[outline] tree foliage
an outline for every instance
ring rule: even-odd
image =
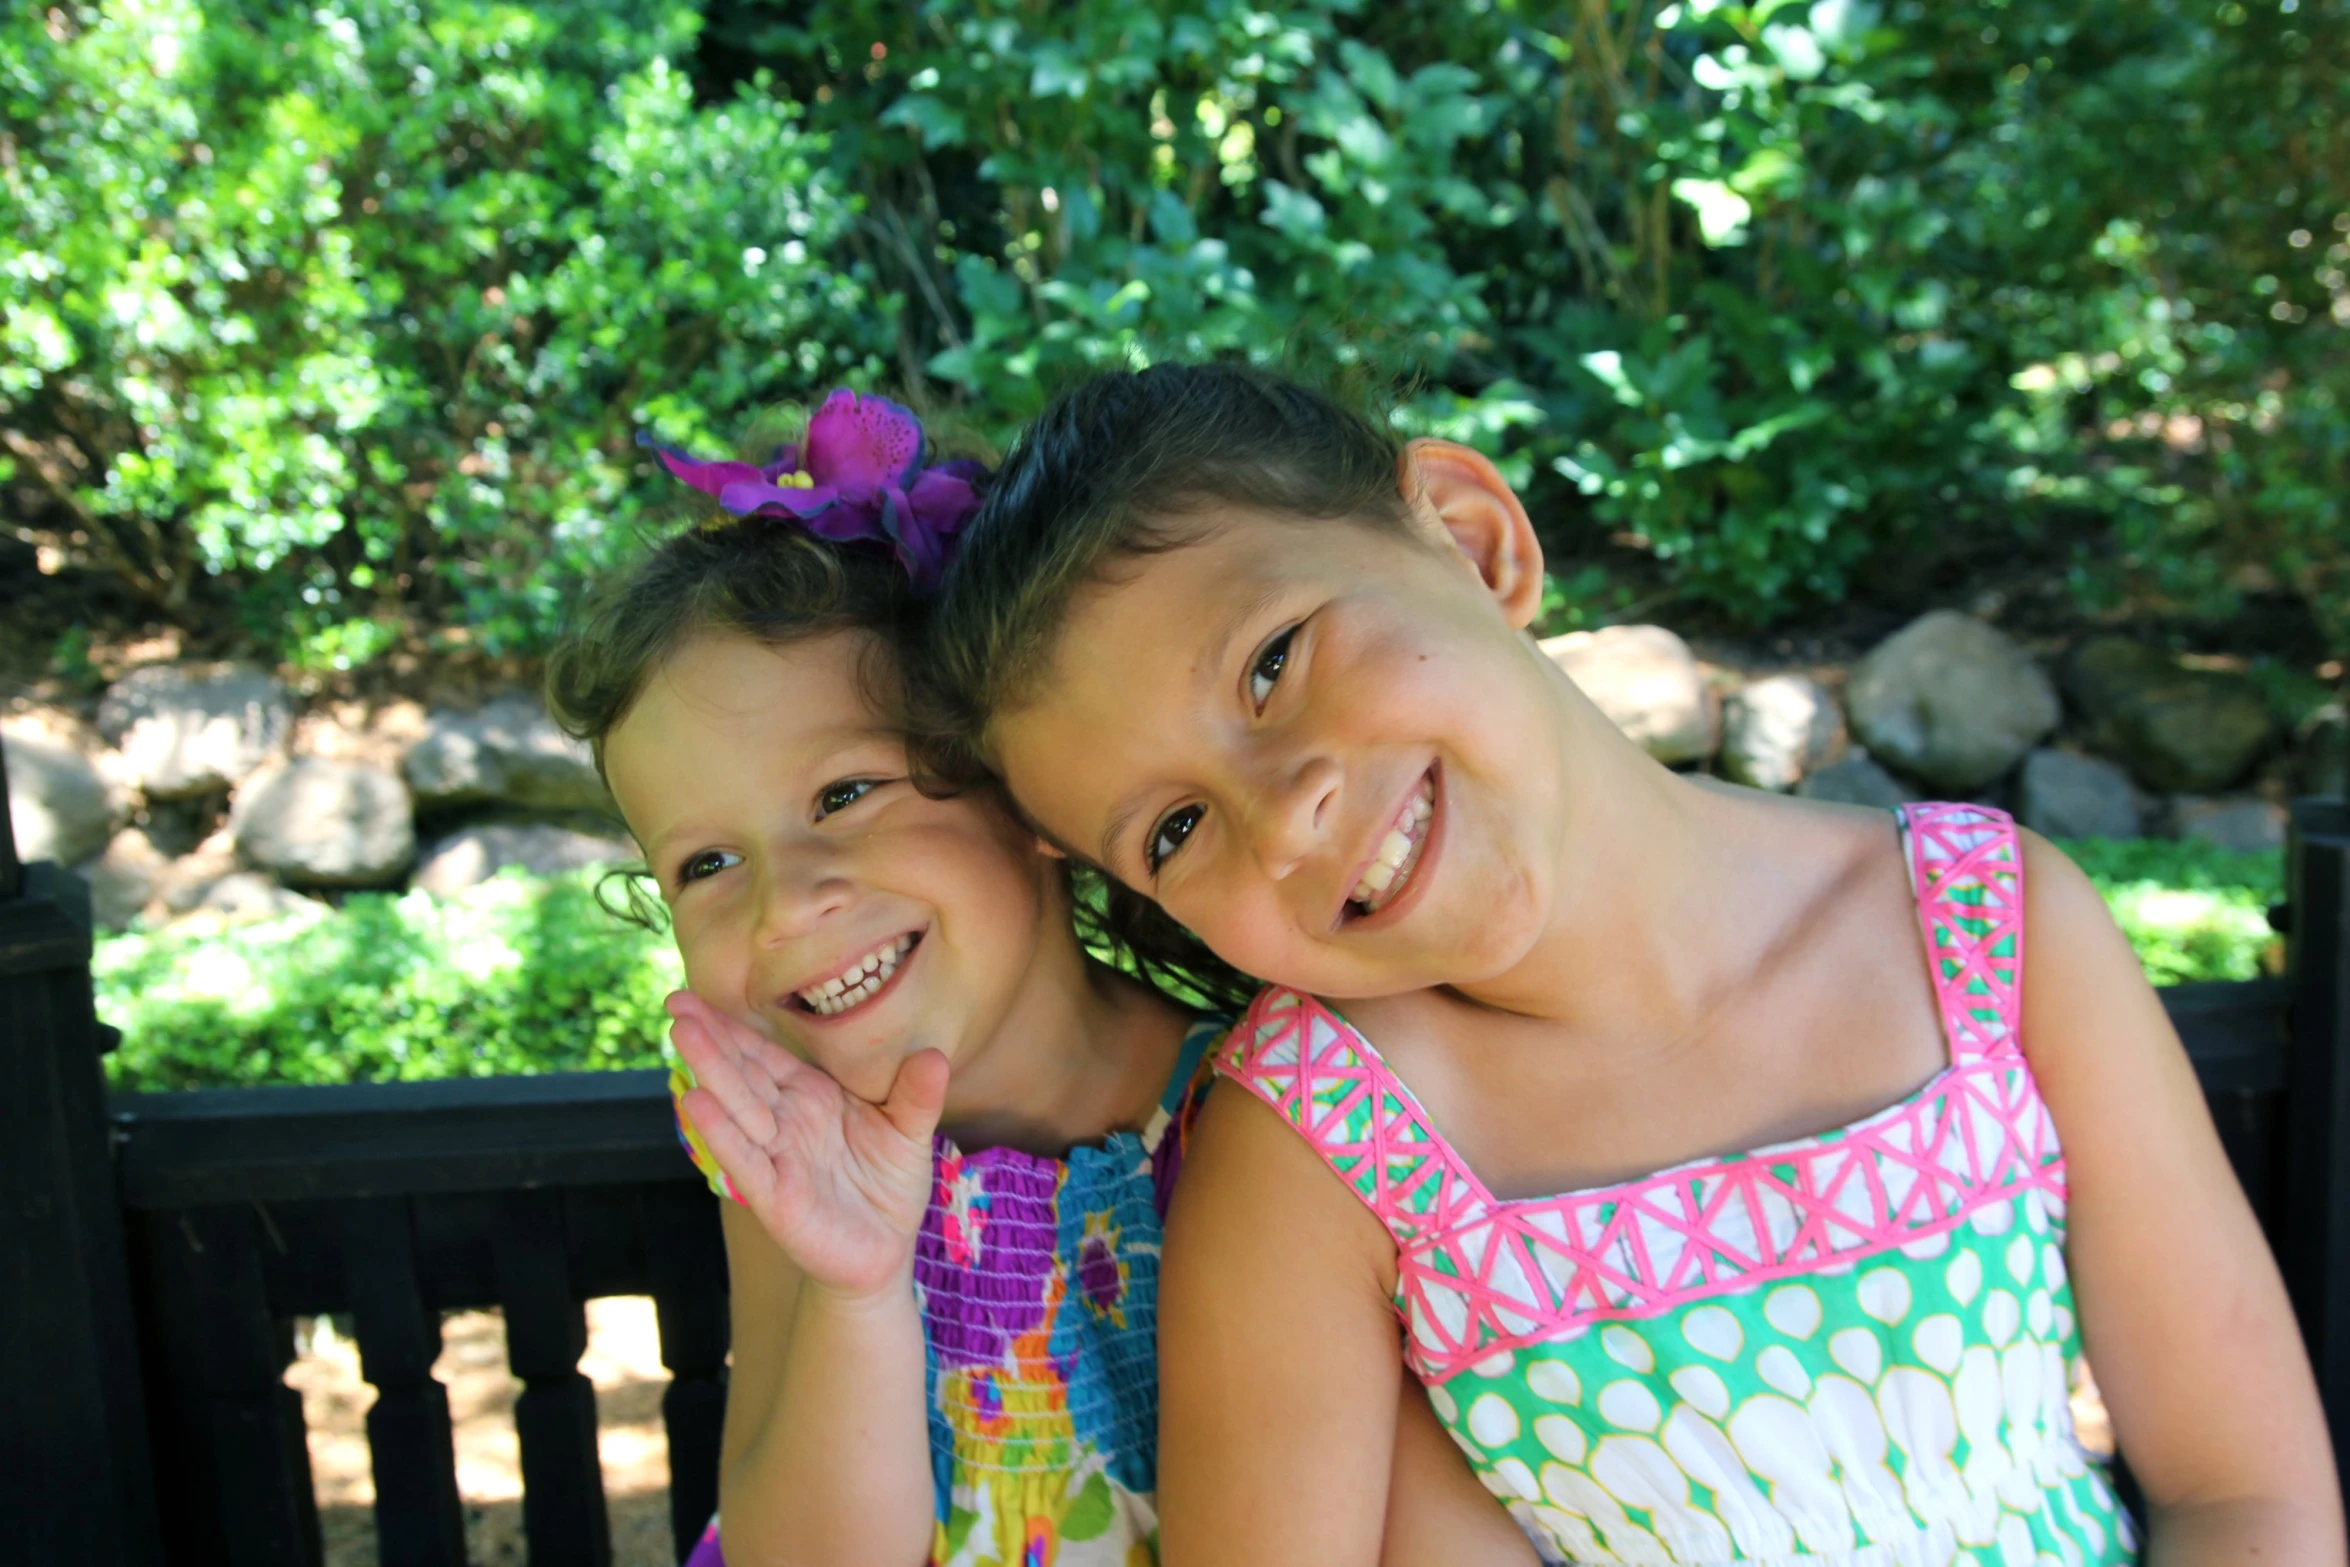
[[[528,646],[663,493],[630,458],[632,427],[713,443],[758,404],[847,382],[902,390],[1000,440],[1072,374],[1171,355],[1305,359],[1403,385],[1398,423],[1482,445],[1526,488],[1563,561],[1595,563],[1628,544],[1672,593],[1760,622],[1843,596],[1872,564],[1971,543],[2075,539],[2074,588],[2089,603],[2129,591],[2188,612],[2223,611],[2248,586],[2295,594],[2350,644],[2350,531],[2339,512],[2349,458],[2350,0],[1491,0],[1373,7],[1354,0],[797,0],[658,5],[356,0],[289,15],[242,0],[141,0],[23,14],[0,31],[7,306],[0,409],[17,531],[117,570],[166,609],[211,579],[317,659],[361,657],[410,618],[458,617],[504,645]],[[1615,603],[1596,564],[1564,582],[1567,618]]]

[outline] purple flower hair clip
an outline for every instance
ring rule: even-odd
[[[715,497],[722,508],[737,517],[770,516],[792,519],[820,538],[836,541],[869,541],[889,545],[917,588],[934,588],[942,576],[958,532],[978,508],[985,467],[966,458],[924,467],[925,435],[917,416],[896,402],[839,388],[831,393],[809,423],[804,444],[784,446],[763,466],[740,461],[699,461],[659,445],[641,431],[637,441],[656,452],[674,477]]]

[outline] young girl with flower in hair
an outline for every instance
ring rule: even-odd
[[[1091,382],[1046,411],[1009,455],[944,591],[928,639],[951,722],[1049,839],[1154,899],[1230,963],[1272,980],[1222,1047],[1171,1224],[1162,1310],[1164,1559],[1175,1567],[1372,1562],[1400,1368],[1408,1364],[1463,1452],[1551,1562],[1864,1567],[2341,1563],[2342,1523],[2326,1429],[2284,1292],[2163,1011],[2092,887],[2061,853],[1985,806],[1928,803],[1886,813],[1779,797],[1669,773],[1624,738],[1525,634],[1542,598],[1542,557],[1524,508],[1483,456],[1444,441],[1397,442],[1315,394],[1235,368],[1166,366]],[[2147,1508],[2145,1553],[2103,1470],[2075,1441],[2066,1392],[2085,1345]]]
[[[929,588],[986,478],[975,464],[926,465],[921,426],[900,406],[842,391],[767,465],[662,459],[721,506],[715,524],[674,536],[600,595],[550,663],[550,703],[571,731],[589,740],[668,911],[690,986],[672,1000],[681,1118],[693,1155],[725,1202],[734,1342],[716,1523],[693,1562],[817,1564],[1141,1564],[1155,1560],[1156,1308],[1161,1214],[1203,1081],[1199,1063],[1224,1025],[1093,959],[1079,940],[1068,870],[984,790],[941,798],[915,787],[900,722],[901,676]],[[1380,1413],[1397,1446],[1388,1561],[1530,1561],[1523,1539],[1470,1478],[1417,1395]],[[1212,992],[1221,976],[1199,967],[1187,977]]]

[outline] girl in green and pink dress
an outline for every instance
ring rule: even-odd
[[[929,462],[920,424],[895,404],[842,391],[770,463],[699,463],[664,453],[672,472],[716,496],[722,513],[661,543],[587,609],[550,666],[552,706],[595,753],[640,847],[678,943],[691,991],[673,998],[683,1130],[723,1201],[734,1339],[720,1475],[721,1517],[692,1559],[696,1566],[1148,1567],[1155,1559],[1156,1317],[1161,1218],[1203,1082],[1202,1060],[1226,1027],[1089,955],[1066,868],[986,789],[948,796],[916,786],[905,737],[904,666],[920,635],[924,598],[986,478],[976,465]],[[1491,1510],[1417,1395],[1383,1416],[1400,1433],[1391,1562],[1523,1564],[1531,1553]]]
[[[1041,833],[1153,899],[1233,965],[1270,979],[1215,1062],[1231,1083],[1204,1108],[1170,1224],[1162,1300],[1164,1552],[1169,1564],[1369,1564],[1380,1550],[1389,1403],[1407,1366],[1481,1479],[1550,1562],[1867,1567],[2342,1562],[2341,1520],[2326,1432],[2284,1294],[2163,1014],[2092,888],[2059,852],[1979,805],[1914,805],[1896,816],[1733,789],[1667,772],[1626,741],[1525,634],[1542,598],[1541,553],[1523,508],[1484,457],[1441,440],[1404,445],[1311,392],[1234,368],[1163,366],[1084,385],[1047,411],[1010,455],[945,588],[928,641],[952,756],[998,773]],[[2144,1538],[2074,1434],[2066,1395],[2086,1348],[2146,1505]]]

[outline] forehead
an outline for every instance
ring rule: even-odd
[[[655,670],[615,734],[643,717],[652,727],[679,730],[757,725],[775,734],[837,726],[845,721],[865,725],[880,721],[865,679],[874,644],[865,633],[843,631],[772,646],[742,636],[715,634],[690,637]]]
[[[1314,602],[1344,575],[1355,575],[1367,554],[1395,548],[1401,536],[1363,523],[1224,515],[1209,518],[1189,542],[1161,552],[1128,557],[1074,597],[1048,657],[1023,699],[990,724],[990,745],[1015,796],[1046,826],[1090,848],[1088,817],[1108,809],[1130,780],[1180,772],[1212,742],[1214,727],[1234,717],[1228,680],[1276,619]]]
[[[709,789],[722,781],[707,771],[720,754],[730,769],[756,768],[762,759],[782,763],[810,746],[886,727],[886,716],[875,709],[866,677],[874,642],[864,633],[841,632],[772,647],[735,635],[706,635],[689,639],[649,675],[642,691],[604,743],[606,767],[616,796],[687,784]]]
[[[1311,552],[1299,549],[1301,525],[1233,526],[1219,520],[1173,548],[1125,557],[1074,594],[1043,665],[1012,719],[1047,710],[1101,704],[1122,707],[1117,694],[1137,681],[1192,680],[1208,672],[1244,620],[1310,574]]]

